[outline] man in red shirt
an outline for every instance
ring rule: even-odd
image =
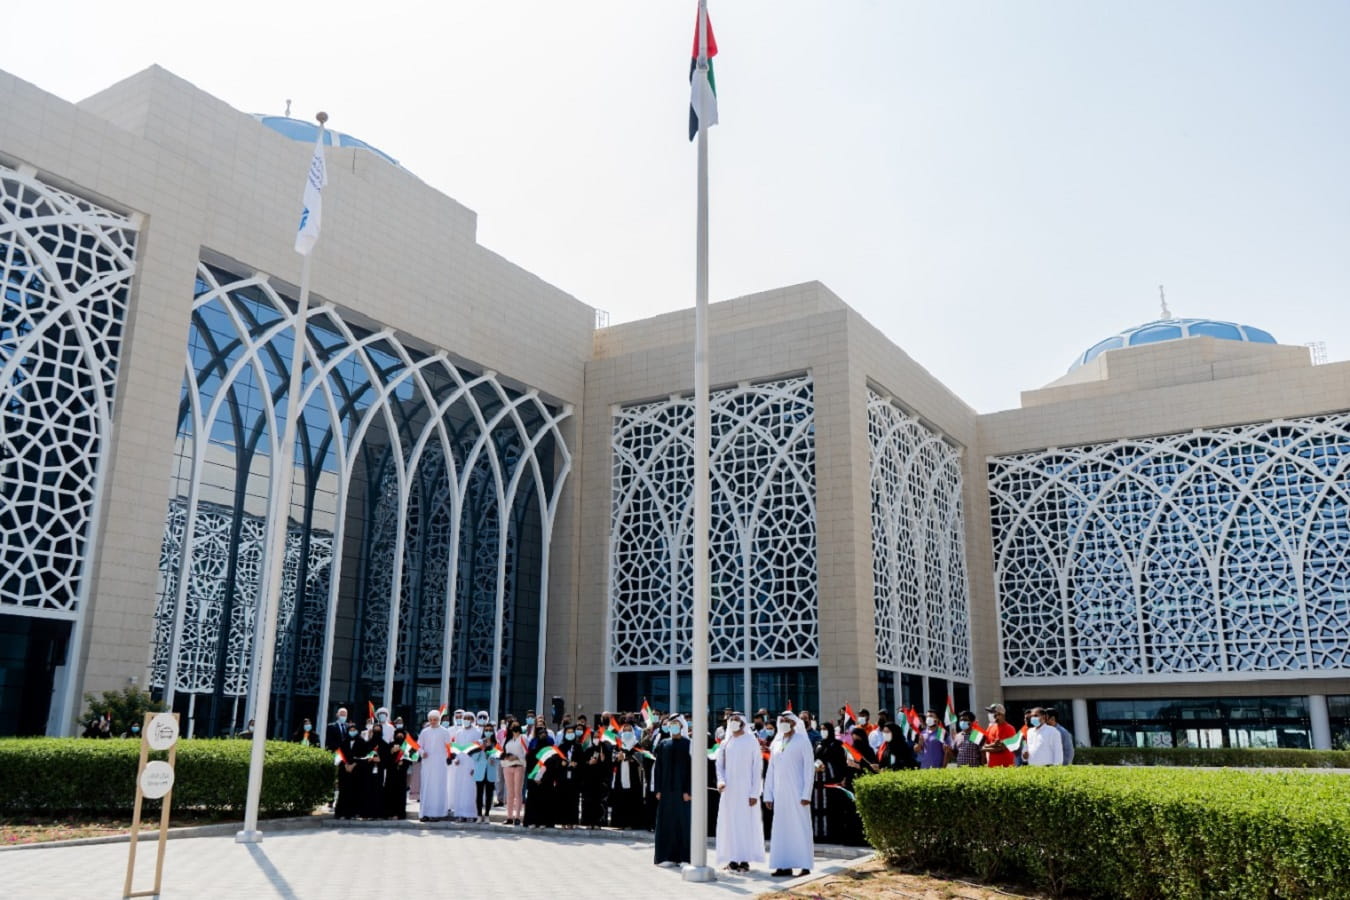
[[[1011,767],[1016,763],[1013,751],[1004,745],[1003,741],[1016,733],[1016,728],[1006,721],[1006,710],[1004,705],[995,703],[984,708],[989,715],[989,724],[986,728],[986,738],[981,748],[986,755],[986,759],[988,767]]]

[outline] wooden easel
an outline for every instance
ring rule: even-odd
[[[131,890],[133,878],[144,796],[140,777],[147,767],[149,747],[151,720],[163,713],[146,712],[142,726],[141,747],[136,779],[136,795],[130,837],[129,854],[124,885],[123,898],[158,896],[161,890],[162,874],[173,790],[172,785],[163,797],[157,848],[157,857],[153,890],[135,892]],[[178,739],[176,737],[168,750],[168,763],[171,769],[175,766]],[[173,712],[173,719],[176,725],[180,716]]]

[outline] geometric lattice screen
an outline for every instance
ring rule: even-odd
[[[335,683],[336,697],[412,704],[420,693],[458,703],[528,705],[535,703],[538,636],[536,626],[546,599],[548,550],[559,493],[570,459],[557,425],[571,413],[550,407],[533,391],[510,389],[493,374],[460,370],[444,352],[428,353],[403,342],[392,330],[364,330],[328,303],[309,308],[304,330],[306,343],[273,686],[281,696],[280,716],[310,714]],[[225,698],[248,695],[258,666],[251,649],[270,526],[266,518],[271,468],[287,408],[295,310],[264,276],[241,277],[203,263],[196,282],[160,571],[151,683],[166,690]],[[348,620],[341,648],[336,638],[339,612]]]
[[[1005,678],[1096,677],[1189,673],[1211,676],[1260,671],[1350,671],[1350,413],[1340,413],[1003,456],[989,461],[989,481]]]
[[[964,550],[961,451],[890,400],[868,390],[868,409],[872,510],[871,514],[877,666],[917,673],[963,679],[970,677],[969,600]]]
[[[819,651],[813,385],[809,374],[722,390],[711,393],[710,657],[713,664],[817,660]],[[692,654],[692,556],[693,398],[680,397],[618,409],[614,416],[612,511],[609,578],[611,670],[689,666]]]
[[[135,266],[136,225],[130,219],[53,188],[28,175],[0,166],[0,429],[0,610],[21,613],[28,609],[64,619],[75,619],[87,574],[94,516],[109,435],[123,331]]]

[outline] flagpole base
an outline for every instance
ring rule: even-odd
[[[683,881],[694,883],[708,883],[717,881],[715,870],[709,866],[697,866],[685,864],[681,869]]]
[[[237,832],[235,836],[235,842],[245,844],[256,844],[263,842],[263,834],[260,830],[254,829],[245,829]]]

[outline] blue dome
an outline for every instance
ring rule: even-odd
[[[267,127],[293,140],[312,144],[316,140],[318,125],[313,122],[281,116],[272,116],[255,114],[255,118]],[[377,148],[348,134],[328,129],[325,135],[325,146],[356,147],[368,150],[394,165],[399,165],[398,161]]]
[[[1202,336],[1228,340],[1267,344],[1278,343],[1268,331],[1251,326],[1217,320],[1194,318],[1173,318],[1152,321],[1130,328],[1096,343],[1081,354],[1070,367],[1069,372],[1094,359],[1107,350]]]

